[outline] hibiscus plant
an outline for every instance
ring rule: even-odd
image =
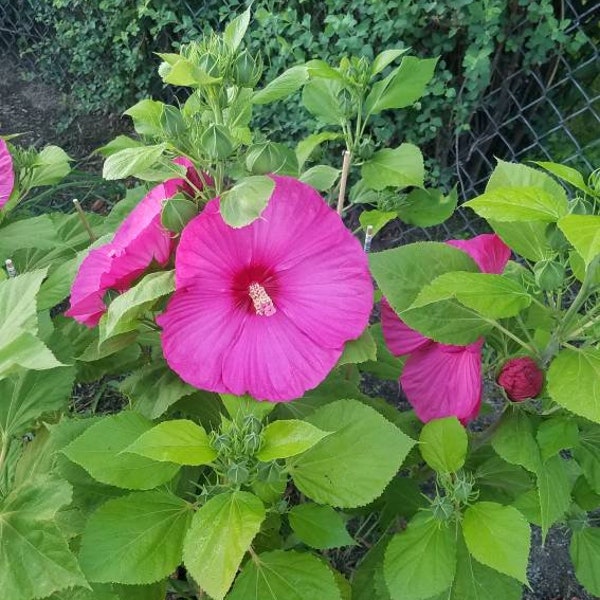
[[[463,204],[482,218],[482,233],[470,239],[415,243],[368,254],[371,239],[391,220],[427,228],[453,215],[459,194],[429,185],[420,149],[409,143],[378,150],[370,135],[377,113],[412,106],[425,92],[437,62],[390,48],[373,59],[344,57],[336,67],[317,59],[293,67],[259,89],[262,60],[242,47],[251,16],[248,9],[224,28],[161,58],[159,72],[165,83],[189,90],[184,102],[175,106],[146,98],[127,111],[138,136],[120,136],[102,148],[105,179],[138,180],[108,214],[27,214],[27,192],[36,186],[54,183],[68,172],[68,157],[54,146],[36,154],[0,140],[0,251],[9,262],[0,279],[0,587],[7,598],[22,600],[162,600],[166,597],[244,600],[519,600],[527,580],[531,525],[541,528],[543,538],[555,524],[571,531],[570,550],[577,578],[593,594],[600,595],[600,533],[592,514],[600,505],[600,186],[597,173],[587,178],[568,166],[551,163],[523,165],[498,162],[483,194]],[[318,131],[291,146],[252,128],[252,110],[301,90],[304,107],[318,120]],[[365,237],[359,241],[341,218],[358,214]],[[398,380],[404,406],[378,397]],[[325,147],[339,150],[339,164],[315,163]],[[106,396],[120,399],[105,410],[94,410]],[[91,389],[92,398],[85,407],[75,398]]]

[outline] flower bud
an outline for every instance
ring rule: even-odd
[[[259,435],[253,432],[249,432],[244,438],[244,446],[245,454],[252,456],[257,452],[260,447],[261,443],[261,439]]]
[[[248,480],[249,476],[249,472],[247,467],[243,464],[233,464],[227,471],[226,475],[228,480],[235,484],[243,484]]]
[[[572,214],[584,215],[593,213],[592,207],[586,200],[579,196],[578,196],[573,199],[569,201],[569,213]]]
[[[540,289],[547,291],[558,289],[563,285],[565,278],[565,269],[563,265],[557,262],[550,260],[542,260],[535,264],[534,269],[535,280]]]
[[[198,214],[198,209],[194,202],[190,201],[181,194],[178,194],[169,199],[164,203],[161,215],[161,223],[165,229],[176,233],[180,233],[184,229],[188,222]]]
[[[200,139],[200,145],[210,158],[219,160],[227,158],[233,150],[233,145],[228,130],[224,126],[212,124],[204,131]]]
[[[216,57],[210,53],[205,53],[199,57],[198,62],[198,67],[205,73],[210,76],[215,77],[219,77],[219,70],[218,61]]]
[[[272,142],[265,142],[253,146],[249,149],[246,160],[246,166],[253,175],[262,175],[272,173],[287,173],[293,166],[289,155],[291,151],[284,145]]]
[[[262,66],[259,61],[255,60],[247,50],[243,50],[236,59],[233,65],[233,78],[236,84],[240,87],[246,87],[253,88],[258,82],[262,74]]]
[[[571,246],[568,241],[562,232],[554,222],[548,225],[546,232],[546,238],[550,247],[555,251],[558,252],[566,250]]]
[[[454,512],[454,507],[451,500],[446,496],[438,496],[433,500],[431,507],[433,514],[435,519],[441,521],[447,521],[453,516]]]
[[[543,372],[532,358],[528,357],[520,357],[508,360],[502,367],[497,379],[497,383],[504,389],[509,399],[518,402],[530,398],[534,398],[538,396],[543,388],[544,378]]]

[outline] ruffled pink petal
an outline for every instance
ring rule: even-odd
[[[204,181],[202,180],[192,161],[185,157],[178,157],[172,160],[176,164],[186,167],[186,180],[182,186],[183,191],[192,197],[196,196],[197,190],[202,190],[204,186],[204,182],[209,186],[215,185],[212,179],[208,174],[204,173],[203,177]]]
[[[110,271],[116,252],[109,244],[92,250],[91,250],[82,262],[72,285],[70,299],[70,307],[64,314],[73,318],[79,322],[90,327],[97,325],[106,308],[103,298],[109,287],[105,282],[107,275]]]
[[[443,417],[455,416],[464,424],[476,417],[481,403],[482,383],[481,350],[483,339],[468,346],[451,346],[435,343],[425,348],[415,351],[408,359],[404,366],[400,381],[403,390],[419,419],[424,422]]]
[[[407,354],[434,343],[429,339],[407,325],[401,320],[392,308],[386,298],[383,297],[380,304],[381,310],[381,321],[384,340],[390,352],[396,356]]]
[[[447,243],[466,252],[477,264],[482,272],[492,274],[501,274],[510,258],[511,250],[496,234],[482,234],[468,240],[449,240]]]
[[[12,158],[9,152],[6,142],[2,139],[0,139],[0,209],[6,204],[13,190],[15,177]]]
[[[183,230],[176,257],[176,291],[165,313],[157,320],[163,328],[163,351],[171,367],[187,381],[198,387],[219,391],[225,389],[237,394],[248,392],[256,398],[278,401],[296,398],[322,381],[340,356],[345,342],[359,336],[367,325],[372,305],[373,290],[366,257],[360,245],[345,228],[341,220],[312,188],[292,178],[275,176],[275,190],[261,218],[243,228],[235,229],[225,224],[219,212],[219,200],[215,199]],[[257,315],[249,295],[249,287],[254,283],[263,286],[274,308],[272,316]],[[217,332],[211,330],[213,319],[218,323]]]

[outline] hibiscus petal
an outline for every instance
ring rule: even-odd
[[[477,415],[481,403],[482,385],[481,360],[481,350],[483,339],[468,346],[449,346],[435,343],[410,355],[404,367],[400,380],[403,391],[421,421],[425,422],[442,417],[455,416],[465,424]]]
[[[0,209],[6,204],[13,190],[15,177],[13,167],[13,162],[6,143],[3,139],[0,139]]]
[[[468,240],[449,240],[447,243],[466,252],[477,264],[482,272],[492,274],[501,274],[510,258],[511,250],[496,234],[482,234]]]
[[[401,320],[392,308],[386,298],[382,298],[380,305],[381,309],[381,317],[382,331],[385,342],[391,353],[397,356],[407,354],[434,343],[429,339],[407,325]]]

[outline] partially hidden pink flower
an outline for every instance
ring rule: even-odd
[[[3,139],[0,139],[0,210],[6,204],[14,188],[15,176],[12,158],[6,143]]]
[[[176,290],[165,311],[157,320],[162,329],[163,353],[170,367],[187,382],[201,389],[238,395],[249,394],[259,400],[286,401],[298,398],[322,381],[340,358],[345,342],[359,337],[367,325],[373,302],[373,289],[366,256],[359,243],[346,228],[340,218],[311,187],[290,177],[274,177],[275,189],[261,217],[245,227],[234,229],[225,223],[219,211],[219,198],[212,200],[200,215],[191,221],[183,231],[176,255]]]
[[[419,419],[424,422],[454,415],[464,424],[476,417],[481,404],[482,384],[481,350],[483,343],[482,339],[466,346],[444,345],[429,339],[412,329],[399,318],[384,297],[381,303],[382,330],[386,344],[392,353],[398,356],[409,354],[399,381],[405,394]],[[496,234],[483,234],[469,240],[452,240],[447,243],[469,254],[478,265],[482,272],[501,274],[510,257],[510,249]]]
[[[161,265],[166,265],[176,244],[173,235],[161,225],[161,214],[164,202],[180,191],[190,187],[184,178],[172,178],[154,187],[138,204],[118,228],[111,242],[90,251],[80,266],[71,289],[70,306],[65,314],[90,327],[97,325],[106,308],[103,297],[110,288],[120,292],[127,290],[136,279],[155,261]],[[185,166],[197,176],[190,161],[181,157],[175,161]]]

